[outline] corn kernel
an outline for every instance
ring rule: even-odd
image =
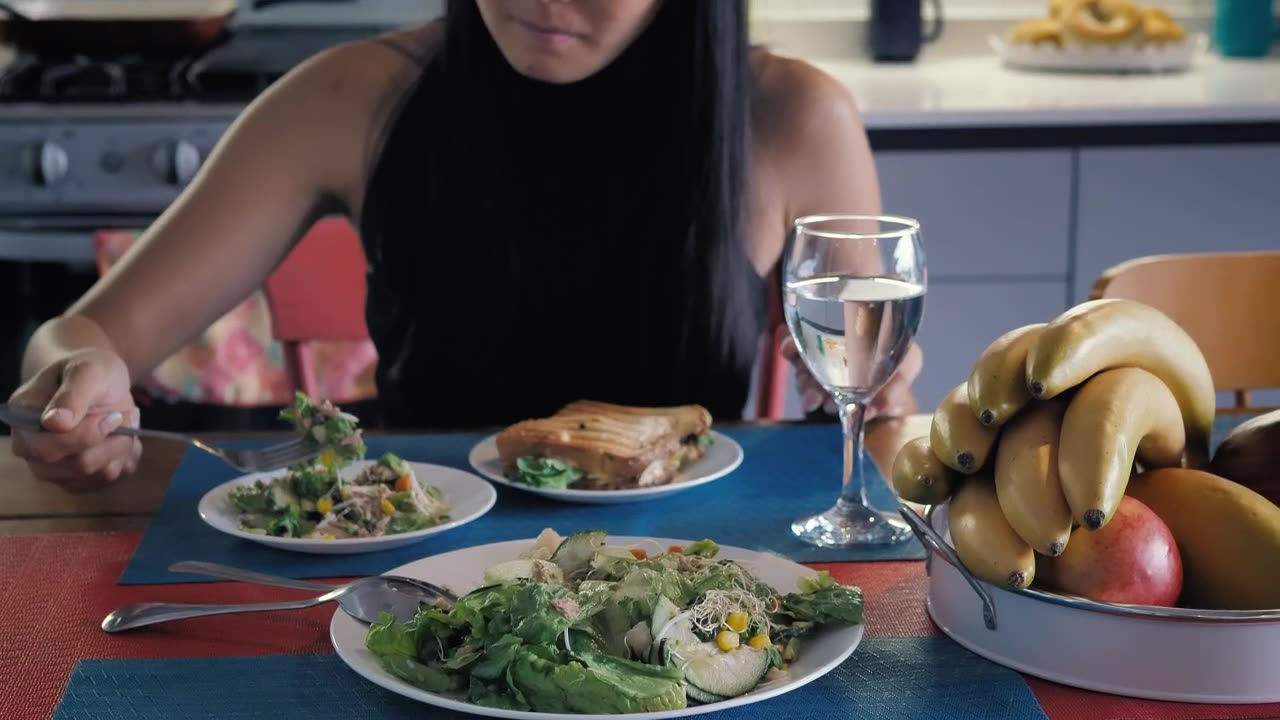
[[[321,537],[326,540],[334,540],[337,538],[332,534],[326,534]]]
[[[332,450],[326,449],[321,454],[320,459],[323,466],[327,468],[332,467],[335,459],[334,454]]]
[[[640,560],[644,560],[648,558],[647,552],[642,548],[634,548],[629,551],[635,559]]]
[[[383,499],[381,503],[381,508],[384,515],[390,516],[395,514],[396,510],[395,506],[388,499]]]
[[[351,497],[352,491],[348,486],[342,486],[339,490],[339,495],[345,499],[349,499]]]
[[[726,620],[726,626],[736,633],[744,633],[747,629],[749,621],[749,617],[747,613],[742,611],[735,611],[729,613]]]
[[[720,650],[727,652],[731,651],[739,647],[740,643],[740,637],[738,633],[728,630],[721,630],[716,637],[716,643]]]
[[[316,501],[316,511],[322,514],[326,514],[332,511],[333,505],[332,500],[326,497],[323,497]]]
[[[754,636],[749,641],[749,646],[755,649],[762,650],[767,648],[772,645],[771,641],[767,634],[760,633]]]

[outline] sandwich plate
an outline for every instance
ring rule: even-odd
[[[473,474],[449,467],[413,462],[408,462],[416,478],[421,482],[439,489],[450,506],[450,521],[417,531],[361,538],[323,539],[274,537],[241,530],[238,510],[227,497],[233,488],[282,475],[287,471],[244,475],[215,487],[203,496],[198,505],[198,513],[204,522],[215,529],[232,536],[280,549],[313,554],[350,554],[380,551],[408,545],[471,522],[487,513],[496,502],[496,493],[491,485]],[[351,477],[375,461],[366,460],[343,469],[342,474]]]
[[[741,465],[744,455],[742,447],[729,437],[712,429],[713,442],[702,458],[687,464],[668,484],[639,488],[608,490],[534,487],[508,478],[504,475],[502,463],[497,449],[496,434],[489,436],[472,448],[469,457],[470,466],[477,472],[495,483],[515,489],[563,501],[590,504],[615,504],[655,500],[705,484],[726,476]]]
[[[429,692],[413,686],[390,674],[366,648],[367,626],[338,609],[334,612],[330,626],[330,639],[339,658],[355,672],[372,683],[403,696],[436,707],[477,715],[524,720],[600,720],[607,718],[634,718],[640,720],[683,717],[715,712],[767,700],[798,689],[825,675],[845,661],[855,650],[863,637],[864,625],[824,629],[807,636],[799,656],[789,667],[789,676],[786,680],[762,684],[746,694],[716,703],[690,706],[677,710],[619,715],[545,713],[491,708],[469,703],[462,697]],[[484,569],[502,561],[514,558],[529,547],[531,540],[518,540],[473,547],[427,557],[388,571],[392,574],[431,581],[461,595],[482,585]],[[812,576],[813,570],[781,557],[722,545],[719,557],[738,561],[746,565],[762,580],[779,590],[792,590],[800,578]],[[687,545],[689,540],[609,536],[609,544],[628,545],[657,542],[660,546]],[[434,717],[427,711],[421,717]]]

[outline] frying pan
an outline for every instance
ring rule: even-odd
[[[20,52],[49,57],[79,55],[114,55],[132,53],[155,55],[182,55],[206,49],[220,42],[231,32],[233,20],[240,3],[259,8],[303,0],[112,0],[0,0],[0,11],[8,12],[8,18],[0,17],[0,42],[11,44]],[[308,0],[327,4],[352,0]]]

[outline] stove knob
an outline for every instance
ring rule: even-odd
[[[57,185],[67,176],[69,168],[69,160],[66,150],[54,142],[48,141],[43,141],[34,146],[32,150],[31,175],[36,184],[46,187],[51,187]]]
[[[177,186],[185,186],[194,178],[200,167],[202,160],[199,150],[194,144],[186,140],[179,140],[159,148],[154,158],[157,172],[163,177],[165,181]]]

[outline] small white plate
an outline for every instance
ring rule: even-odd
[[[227,497],[235,486],[251,484],[256,480],[280,476],[284,471],[245,475],[222,484],[205,494],[198,505],[199,516],[211,527],[230,535],[276,548],[312,554],[351,554],[379,551],[405,546],[471,522],[488,512],[496,501],[496,492],[491,485],[473,474],[453,468],[430,464],[408,462],[418,481],[439,488],[449,505],[451,521],[413,532],[365,538],[321,539],[275,537],[247,532],[240,528],[238,511]],[[367,460],[344,468],[343,475],[352,477],[375,460]]]
[[[863,637],[864,625],[825,629],[806,637],[801,646],[801,654],[789,667],[790,676],[788,681],[763,685],[749,693],[726,701],[669,711],[620,715],[542,713],[494,709],[471,704],[460,698],[421,690],[387,673],[365,647],[368,627],[337,609],[331,620],[330,639],[339,657],[359,675],[388,690],[429,705],[476,715],[524,720],[599,720],[624,717],[646,720],[692,716],[755,703],[793,691],[821,677],[844,662],[855,650]],[[533,542],[529,539],[471,547],[422,559],[388,571],[392,574],[430,581],[461,595],[482,585],[484,569],[498,562],[515,558]],[[762,580],[781,592],[793,591],[799,578],[814,575],[813,570],[781,557],[723,546],[718,557],[743,562]],[[685,545],[687,540],[609,536],[608,545],[647,544],[656,541],[660,546]]]
[[[615,504],[658,499],[708,483],[728,475],[741,465],[744,455],[741,446],[731,438],[713,430],[711,434],[714,441],[703,457],[687,465],[667,484],[642,488],[607,490],[540,488],[513,481],[504,476],[502,464],[496,445],[496,434],[489,436],[472,448],[469,457],[470,465],[480,474],[498,484],[554,499],[587,504]]]

